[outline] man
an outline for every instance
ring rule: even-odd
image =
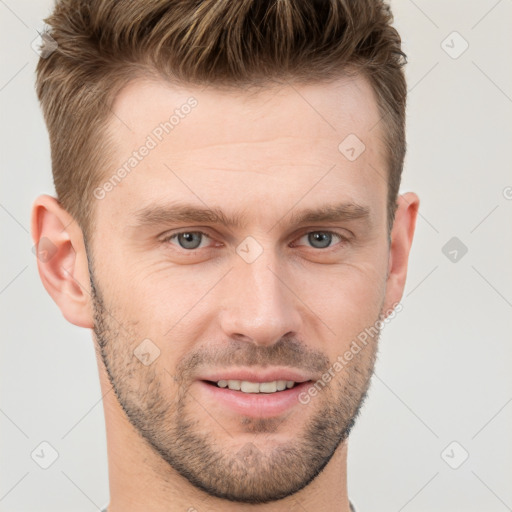
[[[165,0],[61,0],[47,21],[50,31],[42,38],[56,49],[40,59],[37,71],[37,89],[49,131],[57,198],[41,195],[33,206],[32,234],[42,256],[37,263],[43,284],[70,323],[93,330],[102,390],[108,443],[110,497],[109,512],[170,511],[353,511],[346,489],[347,439],[368,390],[377,351],[378,333],[401,299],[419,202],[415,193],[398,194],[405,150],[406,86],[403,71],[404,58],[389,7],[377,0],[180,1]]]

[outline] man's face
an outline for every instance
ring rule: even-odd
[[[114,166],[105,173],[94,206],[96,218],[93,240],[87,249],[91,260],[96,337],[113,387],[130,422],[162,459],[189,481],[213,496],[252,503],[272,501],[296,492],[311,482],[330,460],[339,444],[346,438],[367,391],[374,364],[377,342],[376,335],[348,363],[343,356],[360,333],[373,326],[394,301],[386,293],[389,250],[386,213],[387,177],[377,106],[370,86],[361,78],[324,84],[266,89],[256,94],[173,88],[163,83],[134,81],[117,98],[110,127]],[[233,224],[207,217],[189,219],[172,213],[185,208],[219,210]],[[328,208],[338,216],[328,219],[301,215]],[[311,394],[308,390],[330,370],[332,379]],[[136,152],[136,156],[112,184],[102,187]],[[271,392],[284,386],[279,381],[298,381],[294,388]],[[217,387],[218,380],[236,389]],[[171,126],[163,125],[175,113]]]

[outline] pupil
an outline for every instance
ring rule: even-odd
[[[178,238],[180,244],[183,248],[188,249],[193,249],[197,248],[200,244],[200,234],[198,233],[194,233],[190,232],[192,233],[181,233]],[[193,239],[195,235],[199,239],[195,241],[195,243]]]
[[[309,238],[310,244],[311,242],[314,247],[317,242],[321,242],[320,243],[320,248],[324,248],[328,246],[330,243],[332,237],[330,234],[321,232],[317,232],[309,235]],[[317,244],[316,247],[319,247]]]

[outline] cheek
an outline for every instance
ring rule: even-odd
[[[361,264],[355,265],[347,265],[330,274],[327,279],[322,279],[314,292],[305,297],[305,301],[332,330],[341,344],[348,343],[367,327],[373,325],[378,318],[385,298],[386,282],[386,264],[372,265]]]
[[[111,275],[110,284],[105,302],[111,306],[113,315],[132,335],[141,340],[147,338],[152,340],[160,347],[163,356],[169,345],[166,341],[173,340],[172,349],[175,355],[185,350],[198,333],[203,328],[205,323],[215,319],[215,301],[211,302],[209,290],[214,288],[225,271],[191,266],[180,268],[172,268],[167,264],[160,262],[154,264],[150,263],[142,268],[127,264],[122,268],[117,266],[115,275]]]

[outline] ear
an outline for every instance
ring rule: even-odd
[[[87,328],[93,328],[94,322],[87,258],[82,231],[74,219],[60,205],[57,199],[48,195],[41,195],[35,201],[32,208],[31,228],[37,260],[39,275],[46,290],[58,306],[66,319],[75,325]]]
[[[388,269],[385,304],[383,311],[391,311],[393,307],[401,300],[405,285],[407,272],[408,260],[414,234],[419,204],[419,197],[414,193],[411,192],[398,195],[397,204],[397,208],[391,234],[391,240]]]

